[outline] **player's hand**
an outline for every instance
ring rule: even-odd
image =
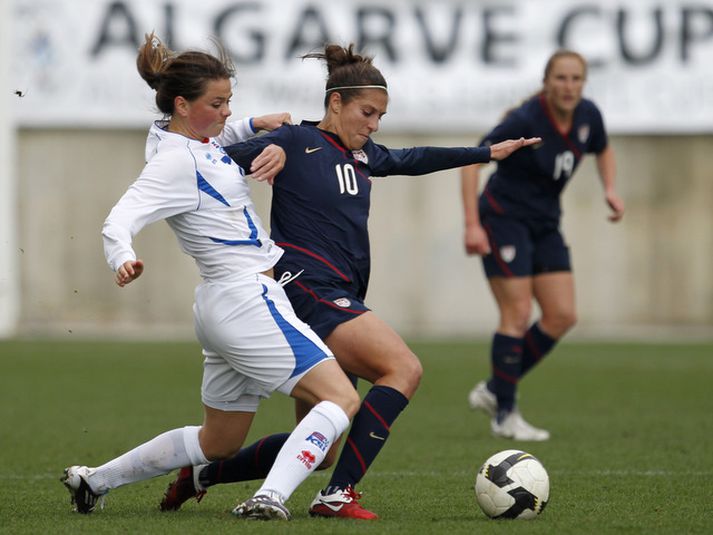
[[[292,124],[291,114],[288,112],[280,112],[282,113],[277,113],[254,117],[253,116],[252,122],[253,126],[256,131],[262,131],[260,130],[270,131],[274,130],[285,124]]]
[[[271,186],[274,182],[275,176],[283,169],[286,161],[286,153],[282,148],[274,144],[270,144],[264,148],[262,152],[253,160],[250,170],[252,177],[258,181],[267,181]]]
[[[521,148],[539,143],[542,141],[541,137],[522,138],[522,137],[516,140],[510,139],[494,144],[490,146],[491,152],[491,160],[501,160],[507,157],[515,151]]]
[[[614,192],[608,192],[605,196],[606,201],[612,212],[608,217],[609,222],[616,222],[620,221],[623,217],[625,208],[623,200]]]
[[[465,227],[464,243],[466,252],[468,255],[472,255],[476,254],[482,256],[490,254],[491,250],[487,234],[481,225],[470,225]]]
[[[142,260],[138,259],[135,261],[128,261],[121,265],[116,272],[115,279],[118,286],[123,287],[137,278],[143,273],[144,265]]]

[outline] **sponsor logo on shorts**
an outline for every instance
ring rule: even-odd
[[[329,445],[329,440],[325,436],[320,433],[316,431],[309,435],[306,440],[311,443],[317,446],[322,451],[326,451]]]
[[[499,252],[501,257],[506,263],[510,263],[516,256],[516,247],[513,245],[508,245],[500,247]]]
[[[308,469],[312,469],[313,466],[316,460],[316,456],[307,450],[303,450],[296,458],[305,465]]]
[[[349,307],[351,305],[351,301],[347,298],[343,297],[344,298],[340,298],[333,300],[334,304],[335,304],[340,307],[345,308]]]

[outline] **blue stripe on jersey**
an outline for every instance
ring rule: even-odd
[[[209,184],[199,171],[196,171],[197,179],[197,183],[199,190],[206,193],[220,202],[227,206],[231,206],[224,197]]]
[[[291,375],[293,377],[302,373],[325,358],[325,353],[313,342],[287,321],[279,312],[273,301],[267,297],[268,288],[264,284],[262,296],[270,312],[278,326],[281,330],[292,350],[295,357],[295,367]]]
[[[226,240],[217,238],[209,237],[213,242],[231,246],[244,245],[253,245],[259,247],[262,245],[261,240],[257,239],[258,234],[258,230],[246,207],[245,207],[243,211],[247,221],[248,226],[251,231],[250,238],[246,240]]]

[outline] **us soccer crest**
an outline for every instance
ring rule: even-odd
[[[343,298],[339,298],[334,300],[333,303],[342,308],[346,308],[350,306],[351,304],[350,300],[348,298],[344,297]]]
[[[368,157],[366,153],[362,150],[352,150],[352,155],[354,159],[366,165],[368,165]]]
[[[578,130],[578,139],[580,143],[584,143],[588,140],[590,132],[590,126],[587,124],[580,126]]]
[[[515,258],[516,254],[516,247],[513,245],[502,246],[499,250],[500,256],[505,263],[510,263]]]

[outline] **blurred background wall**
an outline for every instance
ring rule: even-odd
[[[650,62],[632,66],[620,58],[605,74],[594,68],[586,94],[602,106],[618,161],[618,189],[628,206],[623,222],[611,225],[592,157],[586,160],[564,193],[563,231],[572,249],[579,315],[574,337],[713,337],[713,121],[713,71],[701,53],[713,49],[713,1],[698,3],[688,30],[692,57],[682,60],[687,2],[673,2],[665,9],[652,2],[604,1],[597,8],[585,3],[552,2],[563,18],[585,8],[576,41],[593,59],[601,58],[593,25],[613,24],[627,13],[633,23],[629,47],[641,58],[654,49],[659,9],[664,30],[661,57],[653,72],[663,82],[668,64],[678,78],[694,72],[708,92],[687,117],[671,117],[676,100],[687,111],[686,95],[668,101],[645,83],[638,87],[647,106],[627,128],[627,115],[616,99],[618,91],[630,91],[618,83],[624,64],[630,77],[639,78],[654,68]],[[147,119],[127,120],[119,99],[101,108],[93,101],[74,123],[53,107],[52,99],[75,98],[48,82],[42,93],[16,69],[5,94],[13,99],[0,112],[11,113],[13,128],[3,132],[3,175],[0,266],[8,271],[0,281],[0,305],[6,316],[3,336],[99,336],[192,338],[192,291],[198,280],[192,260],[180,253],[172,233],[163,221],[142,231],[134,246],[147,267],[141,279],[123,289],[117,287],[103,257],[100,228],[110,209],[141,170],[146,129],[152,115],[146,100],[127,104],[142,109]],[[487,335],[496,326],[497,314],[477,257],[466,257],[462,245],[462,214],[458,171],[447,171],[423,177],[393,177],[373,182],[371,224],[373,271],[367,304],[402,334],[411,337],[470,337]],[[506,108],[496,97],[481,115],[456,87],[438,89],[445,109],[458,109],[450,100],[463,100],[464,122],[432,122],[438,114],[438,99],[431,109],[416,97],[429,97],[429,90],[411,86],[404,90],[403,71],[381,48],[376,60],[392,86],[392,106],[375,141],[393,147],[424,145],[472,145]],[[324,74],[314,65],[308,107],[277,98],[266,102],[241,98],[241,84],[260,86],[259,66],[241,66],[234,115],[290,110],[296,120],[320,117]],[[545,58],[557,45],[540,36],[539,29],[528,38],[547,42],[531,59],[518,57],[527,75],[505,64],[517,48],[507,48],[475,77],[498,79],[506,70],[517,77],[517,95],[504,95],[511,105],[538,87]],[[120,7],[138,12],[150,5],[183,7],[183,2],[98,2],[96,27],[115,36],[126,35],[112,26],[126,20]],[[510,32],[507,15],[537,8],[535,0],[497,4],[509,8],[490,29],[504,39]],[[305,26],[313,23],[303,13],[312,6],[328,19],[330,11],[354,9],[360,2],[297,3]],[[132,65],[136,48],[128,53],[115,51],[122,78],[135,85],[139,79]],[[270,193],[266,185],[254,184],[254,197],[267,225]],[[460,66],[430,66],[430,74],[445,80],[458,80]],[[462,4],[400,1],[395,9],[408,11],[413,5],[432,10]],[[464,3],[471,16],[483,25],[485,2]],[[12,15],[28,22],[30,2],[15,0]],[[276,2],[214,2],[235,8]],[[444,36],[454,18],[452,11],[441,16]],[[525,33],[519,16],[513,27]],[[139,33],[155,27],[145,21]],[[27,94],[22,98],[14,94],[16,87]],[[72,71],[82,79],[81,64]]]
[[[179,251],[174,236],[164,222],[149,227],[139,234],[134,246],[147,265],[141,280],[122,289],[115,286],[103,256],[100,229],[105,216],[143,166],[144,131],[21,130],[19,137],[19,224],[21,304],[19,332],[23,334],[106,334],[192,336],[191,304],[197,277],[193,261]],[[627,203],[627,214],[621,223],[611,225],[592,159],[587,160],[565,192],[563,229],[572,249],[580,315],[579,334],[608,335],[709,332],[713,327],[713,179],[713,139],[709,136],[625,136],[611,139],[618,158],[620,192]],[[462,244],[462,216],[458,172],[449,170],[424,177],[396,177],[374,181],[370,224],[374,267],[367,303],[402,333],[411,336],[467,336],[483,334],[496,326],[495,309],[477,258],[465,256]],[[426,144],[461,145],[471,142],[473,137],[380,135],[379,141],[394,147]],[[255,201],[268,221],[269,187],[257,184],[253,188]]]

